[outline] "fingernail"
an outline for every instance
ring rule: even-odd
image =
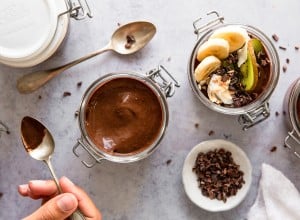
[[[62,177],[66,183],[70,185],[74,185],[74,183],[68,178],[64,176]]]
[[[74,196],[70,194],[66,195],[65,195],[58,199],[60,200],[57,201],[57,205],[61,211],[66,212],[67,212],[75,208],[76,204],[76,200],[75,196]]]
[[[18,188],[19,192],[26,193],[27,192],[28,186],[27,184],[22,184],[24,185],[19,185]]]

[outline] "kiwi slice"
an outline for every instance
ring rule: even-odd
[[[249,40],[247,50],[248,48],[247,57],[247,61],[243,64],[241,65],[240,69],[243,75],[242,83],[245,87],[246,92],[247,91],[251,91],[254,90],[257,84],[258,78],[258,71],[255,53],[252,40]]]

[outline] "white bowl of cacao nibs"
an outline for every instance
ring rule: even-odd
[[[252,166],[247,156],[243,150],[231,142],[219,139],[202,142],[195,146],[186,157],[183,168],[182,175],[184,188],[189,199],[198,206],[206,210],[214,212],[229,210],[237,206],[246,196],[251,184],[252,178]]]

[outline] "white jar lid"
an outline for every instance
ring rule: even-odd
[[[26,60],[40,53],[48,47],[54,37],[57,27],[59,11],[58,7],[56,7],[56,1],[50,0],[3,0],[0,5],[0,61]]]

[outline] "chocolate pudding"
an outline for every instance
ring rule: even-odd
[[[44,126],[36,120],[32,118],[28,117],[24,117],[21,123],[21,126],[22,138],[24,142],[26,151],[28,152],[37,148],[42,142],[46,131]]]
[[[135,79],[129,78],[116,78],[105,83],[96,90],[89,100],[85,112],[85,126],[89,137],[98,148],[110,154],[136,154],[148,148],[158,138],[162,128],[163,122],[163,112],[162,107],[158,98],[154,91],[145,84]]]

